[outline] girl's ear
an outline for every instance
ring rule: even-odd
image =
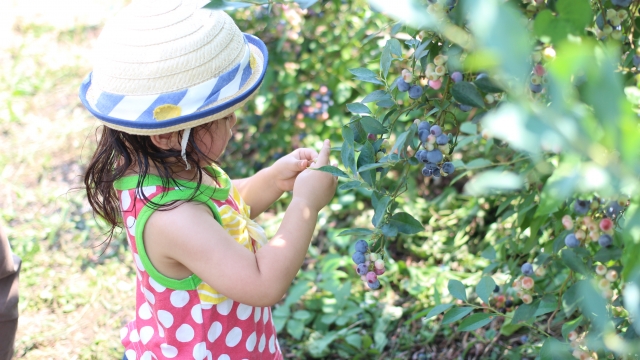
[[[170,133],[154,135],[151,135],[150,138],[153,144],[159,148],[165,150],[180,150],[181,148],[178,139],[178,132],[172,132]]]

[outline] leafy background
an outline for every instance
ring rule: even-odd
[[[604,299],[588,285],[596,262],[620,270],[632,289],[640,241],[636,191],[639,169],[638,93],[632,59],[638,33],[634,15],[623,26],[631,41],[597,40],[594,23],[602,8],[614,8],[610,1],[546,1],[536,8],[520,1],[461,2],[449,13],[449,22],[433,16],[419,1],[330,1],[308,2],[306,11],[293,3],[240,8],[231,13],[241,29],[263,38],[270,50],[270,67],[261,91],[243,113],[222,166],[234,177],[248,176],[299,146],[318,148],[324,138],[332,139],[335,159],[347,176],[331,204],[322,211],[307,259],[287,297],[273,309],[281,345],[289,358],[409,359],[474,358],[570,358],[568,334],[572,329],[587,335],[590,348],[602,357],[636,353],[637,336],[628,314],[638,314],[638,306],[622,306],[622,281],[614,284],[617,301]],[[122,6],[124,2],[68,1],[63,5],[34,0],[3,3],[1,70],[0,115],[0,218],[8,225],[12,249],[23,258],[19,330],[16,355],[20,358],[119,358],[119,329],[132,315],[135,276],[123,233],[104,250],[100,224],[94,219],[80,186],[82,171],[94,147],[97,122],[81,107],[76,94],[78,85],[91,68],[90,49],[104,21]],[[602,196],[630,195],[632,203],[619,223],[612,248],[586,247],[574,250],[564,248],[561,216],[571,213],[573,198],[595,194]],[[440,91],[427,90],[423,99],[415,102],[392,88],[402,68],[423,67],[441,52],[449,55],[448,69],[464,71],[466,81],[481,90],[481,99],[466,99],[475,109],[466,113],[455,106],[466,97],[444,85]],[[458,170],[450,177],[424,179],[411,156],[416,148],[414,118],[426,119],[428,114],[456,137],[457,144],[451,158]],[[384,251],[386,267],[382,290],[370,291],[356,275],[350,257],[355,239],[375,237]],[[546,268],[546,275],[536,278],[536,298],[531,305],[522,304],[509,288],[525,260]],[[557,55],[544,63],[549,75],[542,97],[528,92],[531,52],[553,45]],[[383,135],[399,155],[386,160],[381,174],[351,169],[377,163],[374,156],[361,156],[381,144],[368,142],[361,131]],[[286,194],[258,221],[273,235],[290,198]],[[494,92],[475,78],[478,72],[486,72],[505,91],[500,102],[485,104],[482,95]],[[499,294],[512,298],[516,305],[503,315],[495,302]],[[400,189],[393,201],[383,202],[376,191]],[[429,52],[415,54],[422,43]],[[380,103],[391,96],[394,105]],[[465,20],[467,11],[478,15]],[[630,7],[637,14],[637,0]]]

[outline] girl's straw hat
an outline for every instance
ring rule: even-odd
[[[258,89],[264,77],[268,55],[264,43],[256,37],[242,33],[226,12],[201,8],[209,1],[193,0],[135,0],[106,24],[97,41],[94,69],[83,82],[80,89],[80,98],[84,106],[94,115],[109,127],[132,134],[151,135],[186,129],[227,116],[242,106]]]

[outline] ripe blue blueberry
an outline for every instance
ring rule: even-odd
[[[429,122],[427,121],[423,121],[418,124],[418,131],[425,131],[429,133],[430,131],[431,126]]]
[[[618,216],[622,210],[623,209],[617,201],[612,201],[607,204],[607,205],[605,209],[605,214],[610,218],[614,218]]]
[[[441,176],[440,168],[436,168],[432,170],[432,176],[435,178],[440,178]]]
[[[473,107],[468,105],[462,104],[461,103],[458,107],[461,111],[466,112],[472,111]]]
[[[574,233],[569,233],[565,238],[565,245],[570,248],[574,248],[579,246],[580,244],[580,242],[576,237]]]
[[[420,86],[418,85],[414,85],[410,87],[408,91],[409,97],[412,99],[417,99],[421,97],[423,92],[423,88]]]
[[[442,134],[442,130],[440,126],[437,125],[433,125],[430,129],[430,133],[435,136],[437,137],[438,136],[441,134]]]
[[[368,285],[370,289],[375,290],[380,288],[380,281],[378,280],[376,280],[372,283],[367,282]]]
[[[427,152],[427,161],[434,164],[440,163],[443,159],[443,155],[441,151],[439,149],[435,149]]]
[[[493,291],[495,293],[496,293],[500,292],[500,286],[498,285],[496,285]]]
[[[365,275],[368,271],[368,266],[364,263],[360,263],[362,264],[358,264],[356,268],[356,271],[358,275]]]
[[[612,245],[613,244],[613,240],[611,236],[607,234],[604,234],[599,237],[598,242],[602,247],[608,247]]]
[[[521,268],[522,273],[526,276],[529,276],[533,274],[533,268],[531,264],[527,262],[528,263],[524,263]]]
[[[428,130],[419,130],[418,132],[418,136],[420,140],[422,143],[426,143],[430,134]]]
[[[453,173],[455,170],[455,166],[450,162],[446,162],[442,165],[442,169],[444,173],[449,174]]]
[[[426,165],[425,166],[421,172],[423,176],[427,177],[431,177],[433,174],[433,170]]]
[[[404,92],[408,91],[410,87],[410,84],[404,81],[404,80],[401,76],[397,81],[397,87],[399,91]]]
[[[542,85],[540,84],[536,84],[530,83],[530,90],[534,93],[540,93],[542,90]]]
[[[360,239],[362,240],[358,240],[355,244],[355,250],[358,252],[365,253],[368,249],[368,243],[364,240]]]
[[[599,29],[602,30],[605,25],[604,19],[602,15],[602,13],[600,13],[596,18],[596,24]]]
[[[631,4],[632,0],[611,0],[611,3],[616,6],[624,7],[628,7]]]
[[[426,155],[426,150],[420,149],[415,153],[415,157],[418,161],[422,162]]]
[[[357,251],[352,255],[352,260],[357,264],[361,264],[365,262],[366,261],[364,253]]]
[[[441,145],[446,145],[449,141],[449,137],[445,134],[441,134],[436,137],[436,144]]]
[[[523,335],[520,337],[520,341],[523,343],[526,343],[528,341],[528,337],[527,335]]]
[[[574,212],[579,215],[585,215],[588,211],[590,207],[590,201],[586,200],[576,199],[575,203],[574,204]]]
[[[455,83],[459,82],[463,80],[463,76],[459,71],[458,73],[457,71],[452,74],[451,73],[451,78]]]
[[[640,56],[636,55],[634,55],[633,58],[633,63],[636,68],[640,68]]]

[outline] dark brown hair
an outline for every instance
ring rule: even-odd
[[[149,136],[128,134],[102,125],[96,132],[97,148],[85,171],[84,182],[89,203],[96,214],[103,218],[108,224],[109,228],[106,233],[107,237],[105,241],[108,246],[113,237],[115,229],[122,226],[122,216],[116,191],[114,187],[114,182],[125,175],[126,171],[132,168],[138,175],[137,189],[141,187],[152,165],[162,180],[163,188],[178,185],[173,177],[175,168],[187,165],[181,157],[181,150],[161,149],[154,144]],[[193,128],[189,135],[186,151],[187,160],[191,167],[196,169],[195,179],[189,179],[197,184],[188,200],[192,200],[197,195],[203,180],[203,169],[199,164],[203,159],[210,163],[214,163],[197,144],[195,138],[204,130],[208,130],[216,120],[212,122]],[[166,210],[174,208],[179,205],[176,201],[161,205],[153,202],[143,192],[138,190],[140,196],[147,201],[147,205],[159,210]],[[178,137],[181,142],[184,131],[180,131]]]

